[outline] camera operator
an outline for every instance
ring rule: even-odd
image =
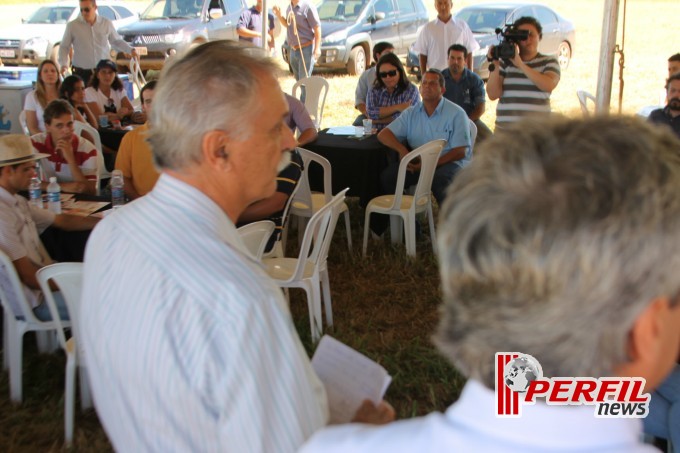
[[[550,113],[550,94],[556,87],[560,79],[560,69],[557,59],[553,56],[546,56],[538,52],[538,44],[542,37],[542,26],[534,17],[522,17],[517,19],[511,29],[529,32],[527,38],[514,43],[515,49],[514,58],[500,60],[494,54],[495,45],[491,47],[488,54],[488,58],[493,61],[493,68],[490,72],[487,84],[487,92],[490,100],[499,99],[496,115],[496,128],[500,128],[509,123],[517,121],[530,114],[541,114]]]

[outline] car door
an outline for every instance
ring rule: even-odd
[[[556,54],[559,45],[561,41],[560,32],[560,25],[557,16],[552,11],[545,7],[537,5],[534,8],[536,18],[540,23],[543,29],[543,37],[539,45],[539,51],[544,54]]]
[[[413,0],[397,0],[398,16],[398,20],[399,42],[393,42],[396,48],[398,54],[406,54],[411,43],[415,42],[417,36],[419,25],[418,14]]]
[[[206,5],[205,16],[207,21],[206,26],[210,40],[225,39],[229,39],[233,40],[237,38],[235,31],[235,27],[239,16],[234,20],[228,9],[229,7],[229,3],[233,3],[235,1],[226,0],[226,4],[224,0],[208,0]],[[210,11],[215,9],[222,11],[222,16],[218,18],[214,19],[209,16]],[[240,5],[240,2],[236,1],[235,2]]]
[[[376,0],[369,8],[367,18],[371,23],[368,24],[373,44],[382,41],[386,41],[392,43],[397,48],[403,47],[399,36],[397,8],[392,0]],[[383,19],[377,20],[377,13],[385,14]]]

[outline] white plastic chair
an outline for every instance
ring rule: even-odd
[[[588,92],[583,90],[578,90],[577,95],[584,118],[591,116],[591,112],[588,106],[589,99],[593,105],[592,111],[595,112],[596,100],[595,96]]]
[[[472,151],[473,153],[475,144],[478,131],[476,124],[471,120],[469,120],[470,137],[471,149],[471,153]]]
[[[274,222],[267,220],[263,220],[244,225],[237,230],[244,244],[253,257],[258,261],[261,260],[267,244],[275,228]]]
[[[0,300],[4,313],[3,343],[4,369],[9,369],[10,391],[10,400],[19,403],[22,399],[22,363],[23,337],[26,332],[35,331],[37,336],[39,349],[43,351],[51,350],[51,342],[54,332],[59,326],[55,321],[44,322],[36,318],[26,298],[23,287],[12,261],[4,252],[0,251]],[[67,327],[72,324],[67,321],[62,324]]]
[[[298,258],[266,258],[262,260],[267,272],[281,288],[291,288],[295,287],[304,289],[307,296],[312,340],[315,342],[319,340],[322,329],[322,311],[321,307],[322,293],[325,310],[327,327],[333,325],[331,296],[327,265],[327,258],[333,234],[348,188],[339,193],[327,204],[313,215],[308,223],[300,249]]]
[[[403,221],[406,251],[408,255],[416,257],[415,220],[416,213],[427,212],[432,244],[434,249],[436,244],[431,199],[431,187],[438,158],[446,142],[440,139],[429,142],[410,152],[401,161],[399,167],[395,193],[390,195],[385,195],[374,198],[369,202],[366,208],[363,243],[363,255],[366,255],[371,213],[385,214],[390,216],[391,238],[393,243],[400,241],[402,233],[401,224],[396,217],[400,217]],[[406,173],[408,164],[419,156],[421,160],[421,168],[418,181],[413,195],[403,195]]]
[[[304,148],[297,148],[303,160],[304,169],[299,182],[298,187],[293,197],[290,214],[303,218],[308,218],[332,200],[332,170],[330,162],[323,157]],[[309,167],[312,162],[318,163],[323,168],[323,175],[324,193],[312,193],[309,181]],[[348,208],[346,203],[342,202],[341,211],[344,215],[347,237],[348,248],[351,253],[352,247],[351,228]],[[302,229],[298,223],[299,239],[301,243],[302,237]]]
[[[110,178],[111,176],[110,172],[106,169],[105,164],[102,145],[100,136],[97,130],[88,124],[78,121],[74,121],[74,133],[77,135],[82,136],[83,132],[86,132],[93,138],[95,147],[97,152],[96,161],[96,186],[97,194],[99,194],[102,180]]]
[[[31,136],[30,131],[27,125],[26,115],[26,111],[22,110],[19,115],[19,121],[24,134],[29,136],[30,137]]]
[[[67,357],[65,373],[64,419],[65,431],[65,441],[68,446],[73,440],[76,373],[76,367],[79,366],[80,374],[81,404],[83,409],[93,407],[89,389],[89,383],[83,359],[80,329],[78,318],[83,278],[83,263],[58,263],[41,268],[36,275],[53,319],[57,325],[57,338]],[[64,333],[63,325],[58,316],[58,310],[49,283],[50,279],[56,283],[68,309],[73,329],[73,336],[67,340]]]
[[[146,85],[147,82],[142,71],[137,59],[131,58],[129,66],[130,72],[130,77],[135,86],[137,90],[137,93],[141,93],[142,88]],[[135,98],[130,100],[133,105],[135,109],[142,107],[141,103],[141,99],[138,97],[133,97]]]
[[[329,88],[329,84],[327,80],[322,77],[316,76],[309,76],[311,77],[302,78],[295,83],[292,89],[292,96],[300,99],[303,90],[300,88],[304,87],[305,99],[304,104],[307,111],[310,115],[316,125],[317,129],[321,129],[321,125],[323,116],[323,112]],[[300,89],[300,95],[296,94]]]

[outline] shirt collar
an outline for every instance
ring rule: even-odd
[[[7,204],[7,205],[12,207],[16,205],[17,205],[18,201],[15,195],[13,195],[3,187],[0,187],[0,202]]]
[[[478,432],[482,436],[525,445],[532,450],[551,449],[557,446],[570,446],[573,450],[594,451],[607,449],[624,451],[624,446],[637,445],[642,434],[641,420],[621,418],[595,418],[595,406],[551,406],[538,402],[533,405],[523,405],[521,418],[498,418],[495,414],[496,408],[495,393],[476,380],[468,380],[458,401],[447,410],[446,418],[465,429]]]

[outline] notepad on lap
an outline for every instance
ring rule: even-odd
[[[382,366],[355,350],[328,335],[324,335],[321,340],[312,359],[312,366],[324,385],[327,393],[330,412],[330,424],[349,423],[365,398],[376,403],[380,402],[391,381],[391,377]]]

